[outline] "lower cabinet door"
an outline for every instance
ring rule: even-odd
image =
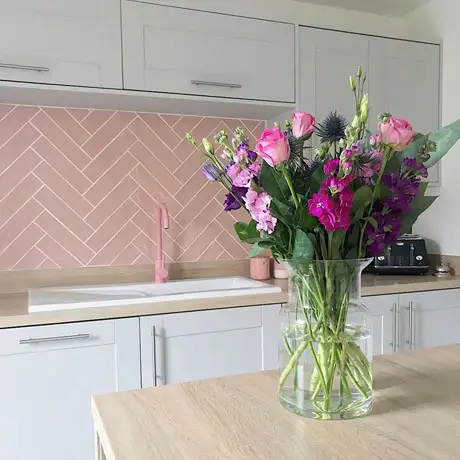
[[[384,295],[382,296],[363,297],[363,302],[371,312],[373,320],[372,324],[373,328],[372,332],[373,336],[373,355],[380,355],[399,351],[400,343],[398,321],[398,295]]]
[[[226,376],[272,369],[276,369],[278,364],[279,305],[269,305],[174,314],[141,318],[141,340],[142,386],[144,387]]]
[[[444,290],[405,294],[400,296],[401,323],[404,337],[404,343],[407,349],[411,349],[442,346],[460,343],[460,289]]]
[[[9,329],[0,331],[0,458],[7,460],[93,460],[95,451],[91,407],[91,395],[140,388],[139,318],[126,319]]]

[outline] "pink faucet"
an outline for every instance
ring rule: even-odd
[[[163,246],[162,229],[169,229],[169,216],[167,208],[164,203],[159,203],[156,209],[156,233],[157,253],[155,263],[155,283],[164,283],[168,276],[168,272],[165,267],[165,259],[163,250]]]

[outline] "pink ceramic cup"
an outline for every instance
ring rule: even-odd
[[[252,279],[261,281],[270,279],[270,258],[260,256],[262,257],[255,257],[250,259],[250,276]]]

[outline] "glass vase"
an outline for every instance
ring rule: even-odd
[[[283,261],[289,272],[289,301],[281,310],[280,370],[279,377],[279,395],[282,406],[295,413],[308,417],[320,419],[349,419],[363,416],[370,412],[372,407],[372,319],[368,310],[361,302],[360,293],[361,273],[371,260],[333,260],[331,261],[314,261],[308,264],[291,261]]]

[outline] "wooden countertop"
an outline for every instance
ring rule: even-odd
[[[271,280],[268,282],[281,287],[282,292],[210,299],[184,300],[159,303],[133,304],[116,307],[89,308],[33,313],[28,312],[28,290],[32,288],[67,286],[122,284],[153,282],[152,278],[154,271],[152,265],[142,267],[109,267],[51,270],[38,270],[34,272],[0,272],[0,329],[5,328],[130,317],[184,312],[191,311],[227,308],[283,303],[287,302],[287,280]],[[365,274],[362,279],[362,296],[368,296],[437,290],[460,288],[460,276],[451,276],[444,278],[437,278],[431,275],[421,276],[377,276]],[[226,262],[176,264],[169,269],[173,279],[192,279],[223,276],[248,276],[248,261],[228,261]]]
[[[307,419],[294,415],[280,406],[277,396],[277,374],[272,372],[265,372],[97,396],[93,398],[93,413],[95,425],[107,460],[280,460],[459,460],[460,454],[460,345],[391,355],[376,358],[374,368],[375,402],[373,412],[365,418],[347,421],[320,421]]]

